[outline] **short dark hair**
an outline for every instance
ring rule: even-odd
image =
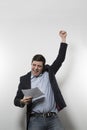
[[[44,56],[40,54],[36,54],[32,59],[32,63],[34,61],[42,61],[44,66],[46,61],[46,60]]]

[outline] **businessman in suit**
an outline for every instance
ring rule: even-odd
[[[66,107],[66,104],[62,95],[55,77],[55,75],[61,66],[63,62],[65,59],[67,47],[66,39],[67,33],[66,31],[61,30],[59,33],[59,35],[61,39],[60,47],[58,52],[59,52],[56,58],[52,64],[50,65],[46,64],[46,60],[44,56],[40,54],[36,54],[32,59],[31,66],[31,71],[27,73],[27,74],[20,77],[20,81],[16,95],[14,100],[14,104],[17,106],[22,108],[22,107],[26,106],[27,114],[27,130],[64,130],[64,129],[59,119],[58,114],[59,111]],[[35,88],[37,87],[43,92],[45,96],[43,100],[33,105],[33,100],[32,102],[33,97],[30,96],[26,97],[24,95],[22,91],[24,89],[30,89]]]

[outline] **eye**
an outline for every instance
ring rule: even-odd
[[[36,66],[36,64],[31,64],[34,66]]]
[[[42,68],[42,66],[40,65],[37,66],[40,68]]]

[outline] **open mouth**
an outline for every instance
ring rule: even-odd
[[[36,70],[32,70],[36,73],[40,72],[37,70]]]

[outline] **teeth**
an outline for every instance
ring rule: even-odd
[[[34,72],[39,72],[36,70],[34,70]]]

